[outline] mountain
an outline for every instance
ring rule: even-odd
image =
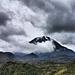
[[[34,53],[29,53],[31,54],[27,54],[25,57],[28,59],[29,57],[30,59],[33,58],[39,58],[37,57],[39,56]]]
[[[34,53],[27,54],[23,53],[18,52],[20,53],[18,53],[17,51],[15,54],[14,52],[15,58],[16,63],[17,61],[22,62],[32,62],[34,58],[35,59],[38,58],[38,55]]]
[[[20,58],[26,57],[24,56],[27,54],[20,52],[16,52],[14,53],[15,57]]]
[[[52,41],[53,46],[54,44],[54,51],[46,53],[42,53],[38,54],[39,58],[37,59],[42,60],[46,60],[57,63],[66,63],[75,61],[75,52],[70,49],[67,48],[63,46],[53,39],[51,39],[51,38],[47,36],[42,36],[44,37],[37,37],[30,41],[29,42],[30,44],[34,44],[37,45],[37,43],[41,43],[44,42],[45,43],[47,41],[51,42]]]
[[[52,43],[53,47],[53,51],[52,52],[48,52],[42,53],[43,52],[39,53],[39,52],[34,53],[34,52],[29,54],[21,53],[17,52],[13,54],[14,53],[8,52],[0,52],[0,63],[5,63],[10,61],[23,62],[35,62],[33,63],[37,62],[41,62],[46,61],[57,63],[65,63],[74,62],[75,60],[75,52],[70,49],[67,48],[62,45],[55,40],[50,38],[51,37],[45,36],[41,36],[43,37],[37,37],[33,39],[30,41],[28,42],[31,44],[33,44],[37,46],[39,42],[40,43],[43,44],[47,42],[47,41]]]
[[[50,41],[50,38],[46,36],[42,36],[44,37],[37,37],[30,41],[28,42],[32,44],[32,43],[35,44],[44,42],[49,41]]]
[[[14,54],[10,52],[0,52],[0,63],[5,63],[10,61],[14,61]]]

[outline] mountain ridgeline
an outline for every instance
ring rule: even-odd
[[[43,52],[39,53],[33,53],[35,52],[28,54],[22,53],[18,53],[4,52],[0,52],[0,63],[5,63],[10,61],[21,62],[30,62],[28,63],[32,62],[36,63],[34,62],[38,63],[36,62],[42,62],[47,61],[57,63],[67,63],[74,62],[75,60],[75,52],[70,49],[67,48],[63,46],[59,43],[53,39],[49,38],[51,37],[45,36],[41,36],[43,37],[37,37],[33,39],[30,41],[29,40],[29,44],[33,44],[37,46],[38,43],[43,43],[41,42],[46,43],[48,40],[48,42],[52,42],[53,46],[54,45],[53,49],[55,49],[51,52],[49,52],[41,53]]]

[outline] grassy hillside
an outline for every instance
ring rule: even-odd
[[[5,64],[1,66],[0,71],[0,75],[75,75],[75,64],[74,63],[70,64],[58,64],[50,63],[46,62],[48,63],[36,64],[30,64],[24,63],[26,64],[20,63],[10,63],[12,62]]]

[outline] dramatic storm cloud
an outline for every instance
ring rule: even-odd
[[[66,32],[75,32],[75,7],[74,9],[75,5],[75,1],[73,0],[60,0],[62,1],[58,0],[45,0],[47,1],[43,0],[22,0],[23,3],[28,6],[33,10],[37,11],[37,9],[40,13],[41,10],[45,12],[47,15],[48,13],[48,18],[46,20],[46,24],[47,22],[46,26],[42,25],[43,28],[44,26],[45,30],[46,28],[48,33],[59,32],[65,31]]]
[[[48,35],[53,38],[60,42],[61,43],[67,46],[71,45],[73,49],[74,48],[75,40],[74,42],[75,36],[75,1],[73,0],[0,0],[0,51],[9,51],[14,52],[18,51],[28,53],[32,52],[36,50],[36,48],[39,49],[44,50],[45,47],[46,47],[46,50],[49,50],[48,46],[47,46],[43,47],[42,46],[41,44],[39,48],[39,46],[35,48],[34,46],[30,45],[29,45],[28,41],[32,40],[35,37],[44,35]]]

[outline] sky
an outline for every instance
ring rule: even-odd
[[[39,36],[39,37],[44,35],[49,36],[54,39],[61,43],[63,45],[69,48],[74,50],[75,52],[75,46],[74,48],[75,44],[75,1],[73,0],[0,0],[0,51],[15,52],[23,52],[28,53],[36,51],[40,51],[41,48],[41,50],[46,51],[51,51],[50,47],[48,46],[52,46],[47,44],[42,46],[43,45],[38,45],[38,47],[34,47],[33,45],[29,45],[28,41],[32,40],[34,38]],[[42,50],[44,49],[46,49],[46,50]]]

